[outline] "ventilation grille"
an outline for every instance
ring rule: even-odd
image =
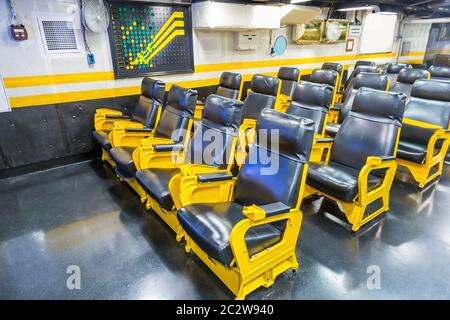
[[[73,21],[69,20],[55,19],[56,20],[48,19],[40,19],[40,27],[44,46],[47,53],[62,53],[79,52],[79,43],[76,32],[74,28]]]

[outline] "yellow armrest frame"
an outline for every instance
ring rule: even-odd
[[[322,161],[328,162],[330,158],[332,146],[333,146],[333,139],[325,138],[317,134],[314,138],[310,157],[310,162],[313,163],[318,163]],[[324,152],[326,152],[325,157],[324,156]]]
[[[226,267],[219,262],[211,258],[187,235],[184,236],[186,241],[185,252],[194,252],[221,280],[234,294],[237,299],[243,299],[250,293],[261,286],[270,287],[274,282],[277,276],[289,269],[297,269],[298,265],[295,250],[301,226],[303,215],[300,209],[308,168],[306,163],[302,174],[298,200],[296,206],[287,212],[267,217],[265,212],[262,208],[255,205],[244,207],[243,213],[246,217],[236,224],[233,228],[230,234],[230,245],[234,258],[230,266]],[[249,229],[261,225],[277,222],[278,221],[286,221],[286,226],[280,241],[272,246],[256,254],[250,256],[245,240],[245,236]],[[224,196],[224,201],[229,201],[232,199],[226,200]]]
[[[255,129],[256,129],[256,119],[244,119],[239,129],[238,136],[236,155],[236,162],[240,168],[241,167],[247,155],[246,146],[254,142],[255,141],[256,133]]]
[[[450,143],[450,134],[449,130],[436,125],[411,119],[407,118],[403,118],[403,123],[421,128],[433,130],[435,131],[428,142],[426,156],[424,160],[421,164],[416,163],[406,160],[397,158],[397,163],[402,166],[406,167],[411,173],[413,177],[418,184],[420,188],[422,188],[431,181],[442,174],[445,159]],[[442,144],[438,152],[435,153],[436,145],[439,140],[442,140]],[[434,167],[436,169],[430,176],[430,173]]]
[[[97,108],[94,117],[94,126],[95,130],[100,131],[111,131],[115,122],[123,120],[124,119],[108,119],[107,117],[108,115],[117,116],[123,116],[122,112],[117,110],[105,108],[99,108],[98,110]]]

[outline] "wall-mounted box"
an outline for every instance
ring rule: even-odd
[[[252,30],[248,30],[250,31],[244,31],[234,32],[234,49],[237,50],[241,51],[250,50],[256,50],[259,42],[259,35],[258,31]]]

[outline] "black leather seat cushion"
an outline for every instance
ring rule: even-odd
[[[238,222],[246,218],[242,213],[242,206],[234,202],[222,202],[218,203],[213,203],[195,204],[189,205],[179,210],[177,215],[180,223],[188,236],[208,254],[208,256],[217,260],[226,266],[230,266],[234,256],[231,250],[229,238],[232,229]],[[250,256],[255,254],[279,242],[282,236],[282,231],[270,224],[265,224],[250,229],[246,234],[245,239]]]
[[[328,123],[326,126],[326,134],[332,137],[335,137],[340,128],[341,124],[335,123]]]
[[[129,179],[133,177],[136,171],[136,167],[135,166],[132,158],[132,154],[135,148],[129,147],[115,147],[110,150],[109,153],[116,165],[116,169],[119,175],[126,179]]]
[[[427,146],[422,145],[404,141],[402,141],[400,139],[397,152],[397,157],[401,159],[407,160],[419,164],[423,162],[426,156],[427,152]]]
[[[107,151],[108,151],[111,149],[111,145],[109,140],[108,139],[109,131],[103,131],[95,130],[97,131],[93,131],[93,136],[96,142],[100,145]]]
[[[317,164],[311,163],[309,167],[307,179],[307,184],[329,195],[346,202],[351,202],[356,196],[358,192],[358,176],[360,171],[338,163],[330,161],[328,164],[322,163]],[[369,191],[380,184],[381,180],[379,177],[373,175],[369,175],[368,179]]]
[[[169,183],[173,176],[180,172],[178,168],[170,169],[160,169],[155,168],[142,170],[137,171],[135,176],[137,181],[148,194],[156,201],[160,204],[161,207],[169,211],[173,209],[174,203],[171,195],[169,189]]]

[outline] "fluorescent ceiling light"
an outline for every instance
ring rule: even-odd
[[[378,12],[375,14],[386,15],[395,15],[399,14],[397,12],[381,11],[382,12]]]
[[[343,8],[336,10],[339,11],[352,11],[365,10],[369,10],[373,8],[373,6],[362,6],[358,7],[355,7]]]
[[[307,2],[312,0],[291,0],[291,2],[289,3],[294,4]]]

